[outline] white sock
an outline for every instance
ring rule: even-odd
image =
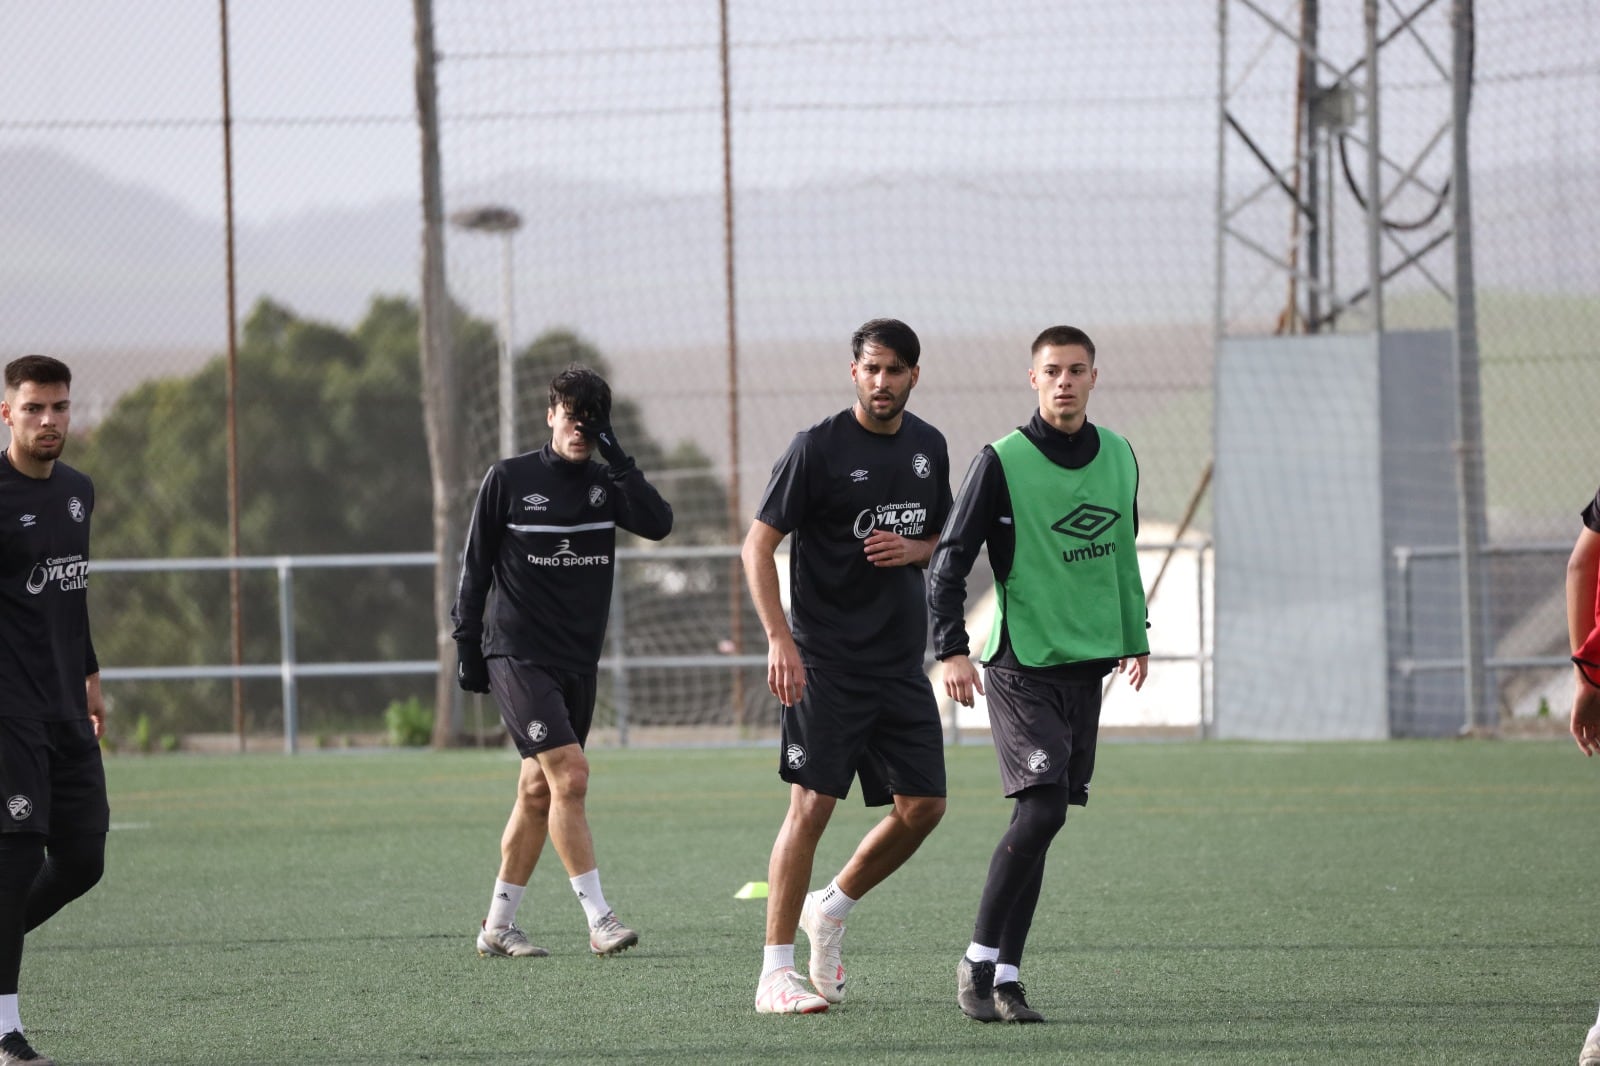
[[[0,1036],[14,1031],[22,1032],[20,1018],[17,992],[12,994],[0,995]]]
[[[974,962],[990,961],[995,962],[998,958],[998,948],[982,945],[972,941],[965,953],[965,957]]]
[[[840,889],[835,877],[819,895],[818,900],[819,908],[824,915],[843,921],[851,910],[859,901],[848,896]]]
[[[1017,965],[997,963],[994,981],[996,985],[1019,981],[1019,973]]]
[[[485,924],[488,929],[501,929],[514,924],[515,915],[526,890],[526,886],[516,885],[496,879],[495,885]]]
[[[605,916],[611,909],[606,902],[601,889],[599,874],[597,868],[570,879],[571,885],[587,916],[588,924],[592,928],[597,921]]]
[[[794,943],[780,945],[765,945],[763,956],[763,968],[760,976],[764,979],[769,974],[776,970],[794,968]]]

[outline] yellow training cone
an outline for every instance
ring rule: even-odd
[[[734,899],[763,899],[768,897],[768,884],[764,882],[746,882],[735,894]]]

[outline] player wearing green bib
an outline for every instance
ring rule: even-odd
[[[1135,688],[1141,687],[1147,670],[1146,604],[1136,556],[1138,465],[1131,447],[1123,437],[1087,421],[1086,406],[1097,379],[1094,342],[1080,329],[1057,325],[1034,341],[1029,378],[1040,405],[1028,424],[986,447],[972,463],[929,565],[928,590],[935,654],[943,663],[946,695],[970,708],[976,693],[985,694],[1005,794],[1015,800],[1011,821],[991,859],[971,943],[957,968],[958,1004],[966,1015],[980,1021],[1041,1022],[1044,1017],[1027,1003],[1018,972],[1039,896],[1047,851],[1065,821],[1069,805],[1085,805],[1094,765],[1103,680],[1113,669],[1126,671]],[[982,655],[986,670],[981,680],[972,660],[964,619],[966,580],[980,549],[986,547],[996,583],[997,614]]]

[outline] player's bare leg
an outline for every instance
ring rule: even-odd
[[[837,803],[836,798],[818,793],[798,785],[791,785],[790,805],[770,856],[768,873],[769,891],[766,926],[766,943],[771,944],[792,944],[812,872],[815,851]]]
[[[838,800],[791,783],[790,804],[769,858],[768,881],[769,886],[764,963],[756,999],[757,1012],[806,1014],[826,1012],[830,1000],[808,988],[793,964],[794,940],[811,875],[816,849]]]
[[[590,767],[581,745],[570,744],[538,753],[537,759],[551,792],[548,835],[568,874],[573,889],[584,909],[590,930],[590,950],[597,955],[615,955],[638,943],[638,933],[621,923],[606,902],[601,889],[592,837],[586,814],[586,801]]]
[[[476,945],[479,954],[488,957],[542,957],[548,955],[548,950],[533,944],[522,929],[515,924],[514,916],[547,839],[551,791],[536,758],[523,758],[519,772],[518,793],[501,840],[501,863],[495,892],[488,917],[483,922]]]
[[[839,889],[856,901],[884,880],[910,858],[941,820],[946,808],[944,797],[912,797],[895,795],[891,810],[863,839],[836,879]]]
[[[808,973],[818,991],[831,1003],[841,1003],[845,996],[845,972],[841,958],[846,918],[854,904],[908,860],[941,820],[946,806],[944,797],[916,797],[895,795],[893,808],[861,841],[845,867],[827,888],[805,895],[800,920],[810,942]]]

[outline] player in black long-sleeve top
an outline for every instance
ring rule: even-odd
[[[1015,799],[1012,818],[991,858],[971,942],[957,969],[958,1003],[966,1016],[983,1021],[1040,1022],[1044,1016],[1027,1003],[1019,968],[1041,888],[1046,856],[1072,805],[1086,804],[1094,763],[1104,676],[1124,669],[1135,688],[1142,686],[1148,663],[1145,599],[1136,553],[1138,465],[1130,445],[1121,435],[1087,420],[1087,405],[1097,379],[1094,342],[1079,328],[1058,325],[1042,332],[1032,346],[1029,380],[1039,404],[1028,424],[986,446],[970,466],[930,564],[927,584],[935,655],[943,664],[943,688],[954,701],[969,707],[984,693],[1005,795]],[[985,543],[996,582],[996,617],[979,656],[987,667],[983,679],[978,675],[964,622],[966,578]]]
[[[611,389],[594,371],[574,365],[558,374],[550,384],[547,418],[553,437],[544,448],[494,463],[480,486],[468,534],[453,618],[459,654],[459,683],[468,691],[492,693],[522,758],[517,797],[501,839],[501,862],[488,913],[476,941],[482,956],[546,956],[515,923],[515,914],[548,836],[589,919],[591,952],[607,956],[637,944],[638,934],[620,922],[602,894],[585,804],[589,767],[583,748],[594,716],[597,671],[611,602],[618,528],[653,541],[671,532],[673,511],[618,443],[610,425]]]
[[[51,1063],[26,1041],[17,1004],[24,935],[96,884],[103,870],[109,807],[99,745],[105,714],[97,661],[89,632],[86,591],[93,487],[89,477],[59,461],[69,430],[71,373],[67,366],[51,357],[28,354],[6,365],[0,416],[12,432],[10,444],[0,456],[0,758],[0,1028],[0,1062]]]

